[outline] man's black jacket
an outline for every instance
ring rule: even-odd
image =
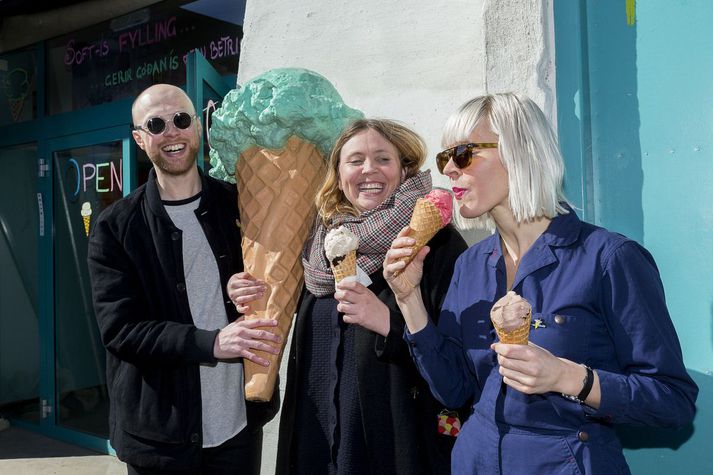
[[[148,182],[102,212],[92,232],[89,243],[88,261],[95,311],[102,340],[107,350],[107,383],[110,399],[110,440],[120,459],[132,465],[161,468],[191,468],[198,464],[202,443],[201,398],[199,364],[214,364],[213,347],[217,331],[200,330],[193,325],[184,279],[181,231],[172,224],[160,199],[155,174],[151,169]],[[216,258],[228,321],[234,321],[238,315],[226,292],[226,285],[230,275],[243,270],[239,233],[236,186],[202,175],[202,196],[196,214]],[[249,429],[257,430],[274,416],[279,406],[277,389],[272,402],[247,404]]]

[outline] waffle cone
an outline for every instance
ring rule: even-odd
[[[246,399],[252,401],[269,401],[272,396],[282,356],[303,282],[303,270],[301,262],[301,252],[314,220],[315,214],[314,198],[324,175],[325,161],[314,145],[293,135],[282,150],[271,150],[255,146],[243,152],[236,164],[239,209],[241,218],[242,248],[245,270],[257,279],[264,280],[268,286],[264,295],[260,300],[249,303],[251,310],[246,319],[268,318],[278,320],[278,327],[263,328],[280,336],[282,340],[279,356],[256,350],[256,352],[271,363],[267,368],[244,359]]]
[[[515,329],[510,331],[506,331],[494,323],[493,324],[499,339],[501,343],[527,345],[529,340],[529,335],[531,323],[531,318],[532,312],[530,310],[520,326]]]
[[[414,238],[416,242],[412,248],[413,250],[411,255],[403,258],[407,265],[411,262],[416,255],[435,235],[442,227],[442,223],[439,210],[431,201],[422,198],[417,200],[409,225],[412,230],[408,237]]]
[[[336,265],[330,264],[334,276],[335,282],[339,282],[345,278],[351,276],[356,276],[356,250],[352,250]]]
[[[86,236],[90,235],[89,234],[90,226],[90,222],[91,216],[83,216],[83,221],[85,233]]]

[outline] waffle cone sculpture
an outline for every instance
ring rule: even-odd
[[[266,282],[267,290],[261,299],[250,304],[253,313],[246,315],[246,319],[269,318],[278,319],[278,327],[268,329],[286,341],[288,336],[303,280],[303,270],[301,262],[301,251],[315,217],[314,197],[323,179],[325,168],[324,159],[314,146],[293,135],[282,150],[270,150],[259,147],[254,147],[245,151],[237,162],[236,171],[238,190],[238,202],[241,219],[242,247],[245,270],[253,276]],[[267,368],[244,359],[246,400],[270,401],[275,383],[282,354],[277,355],[256,351],[271,362]]]
[[[211,149],[211,176],[237,184],[242,238],[241,246],[246,271],[268,285],[262,299],[250,303],[251,313],[246,318],[269,318],[278,320],[278,326],[266,329],[282,337],[283,344],[279,355],[257,352],[271,363],[266,369],[245,359],[245,397],[252,401],[270,401],[275,387],[281,359],[303,282],[301,251],[313,224],[315,212],[314,199],[318,188],[325,176],[325,160],[339,135],[351,122],[362,117],[362,113],[347,106],[330,82],[315,72],[297,68],[281,68],[267,71],[228,93],[212,116],[209,138]]]
[[[450,222],[452,215],[452,199],[450,194],[443,190],[435,189],[424,197],[417,200],[412,215],[409,226],[412,230],[408,237],[414,238],[416,242],[413,247],[412,253],[403,259],[407,265],[411,262],[416,255],[435,235],[438,231]]]
[[[335,264],[334,262],[330,263],[331,268],[334,276],[335,282],[339,282],[347,277],[356,276],[356,251],[354,250],[347,254],[339,261]]]

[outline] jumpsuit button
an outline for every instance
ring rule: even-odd
[[[564,316],[560,315],[555,315],[554,320],[556,324],[561,325],[565,324],[566,320],[566,319]]]
[[[589,435],[588,433],[584,431],[579,431],[577,437],[578,435],[578,439],[583,442],[587,442],[589,439]]]
[[[184,292],[186,289],[186,287],[184,283],[178,283],[176,286],[177,290],[180,292]]]
[[[190,435],[190,440],[192,443],[196,443],[199,442],[200,438],[199,434],[195,433],[194,433]]]
[[[181,237],[181,236],[180,232],[176,231],[175,231],[171,233],[171,239],[174,241],[178,241]]]

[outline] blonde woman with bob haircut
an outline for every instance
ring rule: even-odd
[[[678,427],[692,422],[698,389],[684,368],[680,345],[666,307],[663,287],[653,258],[641,245],[627,238],[579,220],[562,192],[564,168],[554,132],[537,105],[525,96],[510,93],[480,96],[464,104],[447,122],[442,142],[446,149],[437,155],[437,167],[449,178],[462,215],[493,226],[495,233],[460,255],[448,293],[438,317],[424,305],[419,283],[428,275],[423,263],[429,252],[423,249],[407,267],[398,258],[409,254],[413,242],[404,228],[387,253],[383,272],[405,320],[412,357],[437,399],[447,406],[457,406],[473,400],[472,413],[458,437],[452,456],[452,469],[455,474],[528,473],[630,473],[612,424]]]

